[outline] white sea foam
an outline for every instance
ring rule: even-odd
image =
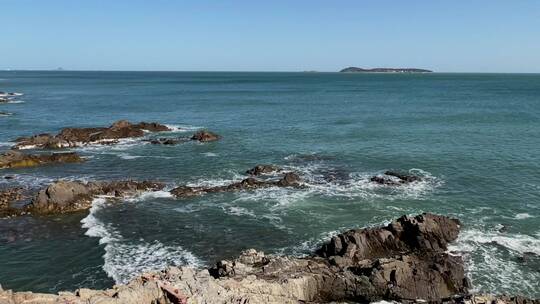
[[[449,247],[449,251],[463,254],[468,274],[473,284],[475,292],[483,292],[512,293],[517,290],[526,295],[533,295],[537,293],[537,284],[540,280],[540,273],[520,265],[517,258],[521,257],[525,254],[540,254],[540,238],[521,234],[506,234],[494,232],[486,232],[476,229],[469,229],[461,232],[457,241]]]
[[[2,102],[2,104],[21,104],[26,102],[22,100],[9,100],[6,102]]]
[[[204,155],[208,157],[218,157],[218,154],[210,152],[204,152],[206,153],[201,153]]]
[[[177,133],[186,132],[196,131],[201,129],[204,127],[193,126],[189,125],[165,124],[165,126],[172,130],[168,132],[173,132]]]
[[[510,234],[490,231],[488,232],[484,232],[474,229],[466,230],[460,233],[456,246],[459,251],[470,251],[479,245],[488,245],[497,244],[507,249],[519,254],[532,253],[540,256],[540,239],[532,236],[521,234]],[[464,244],[472,246],[459,246]]]
[[[105,245],[105,249],[103,270],[118,284],[126,283],[136,276],[148,271],[162,269],[168,266],[183,265],[199,266],[203,263],[191,253],[178,246],[165,245],[155,239],[153,242],[127,240],[111,225],[105,223],[98,218],[98,214],[107,204],[106,197],[99,197],[94,200],[88,216],[81,220],[82,227],[87,229],[85,234],[91,237],[96,237],[100,238],[99,243]]]
[[[257,217],[255,213],[245,208],[237,206],[230,206],[224,208],[227,214],[237,216],[244,216],[256,218]]]
[[[162,191],[146,191],[138,193],[136,196],[126,198],[125,200],[131,202],[137,202],[146,201],[152,199],[166,198],[170,198],[174,196],[168,191],[160,190]]]
[[[524,219],[530,218],[534,217],[527,213],[519,213],[517,214],[516,214],[514,218],[517,219]]]

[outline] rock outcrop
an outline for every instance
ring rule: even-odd
[[[41,154],[37,154],[33,155],[29,154],[25,154],[19,151],[14,150],[10,150],[0,155],[0,169],[13,168],[33,167],[47,164],[64,163],[77,163],[85,160],[75,153],[63,153]]]
[[[386,171],[383,175],[370,177],[370,181],[378,184],[385,185],[395,186],[400,185],[421,181],[422,179],[420,176],[404,174],[392,171]]]
[[[143,274],[125,285],[117,285],[107,290],[80,289],[74,292],[63,292],[58,295],[38,294],[23,292],[0,291],[0,303],[20,304],[27,303],[119,303],[127,304],[164,303],[299,303],[357,302],[364,303],[381,300],[415,303],[518,304],[539,304],[540,301],[517,297],[481,295],[472,295],[468,293],[469,284],[464,274],[463,265],[460,257],[447,255],[446,246],[457,237],[459,230],[459,221],[445,217],[431,214],[422,214],[417,216],[404,216],[392,222],[386,227],[351,230],[336,236],[311,256],[303,258],[267,255],[252,249],[245,251],[236,259],[219,261],[213,268],[200,270],[187,267],[172,267],[160,272]]]
[[[30,137],[17,138],[17,143],[12,149],[38,148],[53,149],[83,146],[91,144],[115,144],[121,139],[128,138],[143,137],[145,131],[153,132],[170,131],[171,129],[164,125],[156,123],[150,123],[142,122],[137,124],[133,124],[124,120],[116,122],[109,127],[93,128],[66,128],[56,135],[46,134],[41,134]]]
[[[221,137],[218,135],[209,131],[203,130],[195,133],[191,138],[191,140],[193,140],[201,142],[207,142],[216,141],[220,139]]]
[[[282,169],[274,165],[258,165],[250,169],[245,172],[246,174],[256,176],[278,172],[280,172]]]
[[[97,196],[104,195],[118,198],[123,197],[131,196],[143,191],[155,191],[163,189],[165,185],[161,183],[145,181],[140,182],[136,181],[91,182],[85,183],[77,181],[58,181],[39,191],[37,195],[30,204],[24,207],[24,211],[36,214],[64,213],[89,209],[91,206],[93,198]]]
[[[250,177],[238,182],[232,183],[228,185],[212,187],[199,187],[183,186],[177,187],[171,190],[171,194],[178,198],[189,197],[210,193],[228,192],[232,192],[246,190],[251,190],[270,187],[291,187],[298,188],[302,186],[300,177],[296,173],[288,172],[279,179],[277,180],[261,180]]]

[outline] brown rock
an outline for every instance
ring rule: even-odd
[[[93,198],[99,195],[104,195],[118,197],[123,197],[130,196],[142,191],[156,191],[164,188],[164,184],[154,182],[144,181],[140,182],[134,181],[94,182],[85,183],[77,181],[58,181],[39,191],[32,203],[26,206],[25,210],[29,212],[42,214],[57,213],[63,213],[90,209]]]
[[[0,169],[11,168],[15,168],[30,167],[48,164],[61,163],[75,163],[85,161],[78,154],[74,153],[64,153],[42,154],[31,155],[29,154],[25,154],[15,150],[11,150],[1,155],[0,156]]]
[[[192,140],[200,141],[201,142],[205,142],[216,141],[220,139],[220,136],[209,131],[202,130],[204,131],[199,131],[192,136],[191,139]]]
[[[156,132],[165,131],[170,131],[169,127],[156,123],[150,123],[142,122],[137,124],[133,124],[124,120],[113,123],[110,127],[90,128],[65,128],[58,135],[42,134],[26,138],[21,138],[17,139],[17,144],[13,147],[14,149],[33,148],[47,148],[51,149],[82,146],[90,144],[112,144],[117,143],[119,139],[128,138],[140,137],[144,136],[144,131]]]
[[[300,187],[300,178],[296,173],[288,172],[280,180],[261,180],[251,177],[245,179],[239,182],[232,183],[224,186],[210,187],[197,187],[181,186],[171,190],[171,194],[178,198],[185,197],[189,197],[208,193],[229,192],[251,190],[270,187]]]
[[[278,167],[273,165],[258,165],[246,171],[246,174],[257,176],[267,174],[281,171],[281,168]]]

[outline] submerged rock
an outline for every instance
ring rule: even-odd
[[[193,140],[201,142],[205,142],[216,141],[220,139],[220,136],[216,134],[209,131],[203,130],[195,133],[191,138],[191,140]]]
[[[90,144],[113,144],[118,143],[119,139],[131,138],[144,136],[144,131],[157,132],[172,130],[166,126],[156,123],[150,123],[142,122],[137,124],[133,124],[125,120],[121,120],[116,122],[109,127],[93,128],[66,128],[56,135],[46,134],[41,134],[30,137],[17,138],[17,143],[12,149],[38,148],[57,149],[57,148],[74,147],[82,146]]]
[[[383,227],[351,230],[336,236],[311,256],[303,258],[268,255],[253,249],[245,251],[236,259],[219,261],[213,268],[200,270],[187,267],[171,267],[163,271],[144,274],[123,285],[115,285],[112,289],[104,290],[80,289],[74,292],[63,292],[58,295],[40,294],[25,292],[0,291],[0,302],[17,304],[26,303],[142,303],[300,303],[358,302],[365,303],[384,300],[411,303],[522,304],[538,304],[540,301],[517,297],[482,295],[469,295],[469,283],[465,276],[461,257],[446,254],[447,244],[455,240],[459,231],[459,221],[447,217],[431,214],[422,214],[417,216],[404,216]]]
[[[0,218],[18,215],[24,212],[18,208],[11,207],[13,203],[20,201],[26,197],[23,193],[23,188],[18,187],[16,188],[11,188],[0,190]]]
[[[251,175],[257,176],[267,174],[278,172],[282,170],[282,169],[276,166],[272,165],[258,165],[246,171],[246,174]]]
[[[265,188],[274,186],[277,187],[301,187],[301,179],[296,173],[288,172],[281,178],[277,180],[261,180],[250,177],[238,182],[232,183],[228,185],[212,187],[200,187],[180,186],[170,190],[171,194],[178,198],[195,196],[208,193],[231,192],[247,190],[253,190],[261,188]]]
[[[388,185],[395,186],[415,182],[423,180],[420,176],[412,175],[402,174],[397,172],[391,171],[387,171],[381,176],[375,176],[370,178],[370,181],[376,183],[384,185]]]
[[[116,197],[125,197],[134,195],[142,191],[155,191],[162,190],[165,185],[161,183],[146,181],[139,182],[135,181],[92,182],[87,183],[76,181],[58,181],[39,191],[37,195],[31,203],[23,208],[28,212],[41,214],[62,213],[84,210],[91,208],[92,200],[97,196],[104,195]]]
[[[0,169],[13,168],[33,167],[47,164],[60,163],[76,163],[85,161],[78,154],[74,153],[63,153],[41,154],[32,155],[23,153],[19,151],[14,150],[10,150],[5,153],[0,155]]]

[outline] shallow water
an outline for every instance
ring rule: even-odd
[[[251,192],[213,194],[176,201],[163,192],[146,194],[115,205],[100,197],[89,213],[49,217],[0,220],[0,281],[5,288],[51,292],[81,287],[102,288],[126,281],[144,270],[159,269],[169,264],[204,266],[252,247],[275,253],[305,255],[328,237],[345,229],[381,224],[401,215],[428,211],[460,217],[464,227],[459,240],[450,249],[463,253],[475,289],[488,292],[522,294],[540,298],[540,91],[540,75],[498,74],[418,74],[414,75],[311,73],[63,72],[0,72],[0,91],[24,92],[23,103],[0,104],[0,110],[15,115],[0,117],[0,150],[8,149],[13,139],[30,134],[59,131],[60,127],[105,126],[119,119],[161,122],[181,128],[169,134],[147,134],[151,136],[187,136],[202,127],[223,135],[221,142],[157,146],[130,139],[117,146],[75,148],[88,159],[86,163],[2,171],[2,175],[15,175],[15,180],[0,180],[0,186],[21,184],[34,189],[60,178],[92,180],[128,178],[162,180],[170,187],[181,184],[218,185],[244,178],[243,171],[259,163],[271,163],[299,171],[310,187],[300,190],[270,188]],[[424,181],[393,189],[368,183],[369,177],[389,169],[408,171],[424,176]],[[503,224],[508,231],[498,232]]]

